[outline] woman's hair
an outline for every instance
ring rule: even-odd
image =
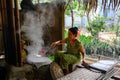
[[[74,35],[78,33],[78,28],[77,27],[76,27],[69,28],[69,32],[70,30]]]

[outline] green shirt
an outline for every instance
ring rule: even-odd
[[[66,38],[67,48],[67,52],[61,51],[57,51],[55,54],[55,61],[58,62],[62,69],[68,69],[68,67],[70,64],[74,64],[80,61],[81,59],[81,54],[79,50],[81,45],[81,42],[80,41],[76,39],[75,44],[71,46],[70,42],[68,38]]]
[[[70,54],[71,54],[79,58],[80,58],[80,51],[79,51],[81,44],[81,43],[77,38],[74,45],[71,45],[69,40],[67,39],[69,38],[66,38],[67,48],[67,53]]]

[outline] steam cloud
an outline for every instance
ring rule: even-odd
[[[43,4],[38,4],[37,7],[41,12],[40,13],[36,12],[27,12],[25,15],[24,25],[22,26],[21,30],[25,32],[28,39],[30,39],[31,43],[32,42],[29,47],[28,45],[26,48],[29,54],[36,54],[36,55],[40,53],[40,49],[41,51],[44,46],[43,35],[44,31],[47,27],[51,27],[54,26],[55,22],[55,19],[53,13],[54,13],[52,5],[53,6],[55,7],[56,6],[53,2],[52,4],[48,4],[42,5]],[[47,34],[49,34],[48,32]]]

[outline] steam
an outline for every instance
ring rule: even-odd
[[[43,34],[42,28],[43,24],[42,25],[43,21],[42,23],[36,15],[36,13],[34,13],[28,12],[30,13],[26,13],[26,18],[25,19],[24,26],[22,28],[22,32],[23,30],[26,34],[26,35],[31,42],[30,46],[26,47],[26,48],[30,54],[33,53],[34,53],[38,54],[39,52],[40,49],[41,51],[43,44],[44,46],[44,42],[42,38]]]
[[[55,23],[55,18],[53,14],[54,14],[53,7],[54,5],[54,7],[57,6],[53,3],[51,4],[38,4],[37,7],[38,11],[31,12],[27,12],[25,15],[24,25],[23,25],[21,29],[24,33],[25,31],[25,34],[27,37],[31,42],[30,46],[27,46],[26,48],[29,54],[36,54],[34,55],[40,54],[41,56],[40,52],[44,46],[44,42],[43,37],[44,33],[49,34],[47,35],[51,34],[49,32],[45,32],[47,28],[53,27]]]

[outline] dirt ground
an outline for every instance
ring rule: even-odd
[[[120,36],[117,36],[116,38],[116,33],[114,32],[101,32],[100,31],[99,36],[100,41],[107,42],[111,42],[115,39],[120,40]],[[85,36],[90,36],[92,34],[85,29],[83,27],[81,30],[80,28],[81,34],[87,35]]]
[[[111,41],[115,39],[120,39],[120,37],[116,37],[116,33],[114,32],[100,32],[99,34],[99,38],[109,41]]]

